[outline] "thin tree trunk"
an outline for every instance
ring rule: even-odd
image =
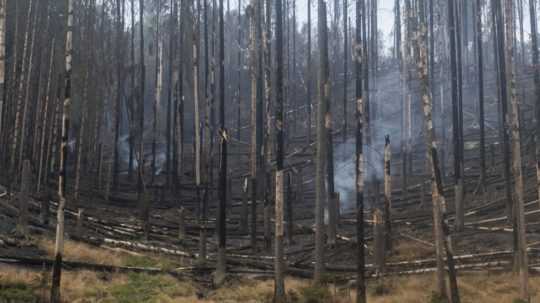
[[[41,192],[42,174],[43,169],[47,170],[46,169],[46,165],[48,158],[44,158],[45,146],[46,135],[48,126],[49,118],[48,120],[49,115],[48,114],[49,110],[51,89],[54,66],[55,50],[55,39],[53,36],[50,49],[49,70],[47,78],[47,85],[45,98],[44,113],[45,117],[41,131],[41,142],[38,167],[37,185],[36,189],[39,194]],[[54,111],[52,115],[54,117]],[[45,164],[43,163],[45,160]],[[1,82],[0,85],[1,88]]]
[[[219,117],[220,129],[219,133],[220,141],[220,160],[219,191],[220,200],[218,207],[217,229],[218,231],[218,252],[216,270],[214,280],[215,284],[220,285],[225,281],[226,269],[226,216],[227,176],[227,145],[229,139],[225,124],[225,49],[224,26],[224,0],[220,0],[219,13],[219,82],[219,96],[220,110]]]
[[[69,132],[71,104],[71,85],[73,42],[73,0],[68,0],[67,15],[66,49],[65,52],[65,89],[62,122],[62,140],[60,154],[60,164],[58,184],[58,190],[59,202],[57,212],[57,222],[55,248],[55,258],[53,268],[51,291],[50,301],[53,303],[60,303],[60,291],[61,273],[64,238],[64,210],[66,203],[65,191],[66,189],[66,180]]]
[[[528,257],[527,252],[526,227],[524,205],[524,184],[522,168],[521,143],[520,138],[519,102],[516,90],[515,75],[515,55],[513,41],[514,34],[513,21],[513,0],[505,0],[505,22],[506,46],[504,51],[506,64],[507,83],[502,84],[507,86],[507,92],[511,101],[510,120],[511,145],[512,151],[512,172],[514,179],[514,191],[515,195],[514,208],[514,214],[517,225],[518,264],[520,283],[520,298],[526,302],[530,302],[528,279]]]
[[[145,88],[145,84],[146,72],[144,59],[145,59],[144,27],[144,0],[139,0],[139,18],[140,50],[140,85],[138,113],[139,114],[138,137],[139,150],[138,173],[138,192],[139,196],[143,193],[143,189],[144,163],[145,158],[144,151],[144,122]]]
[[[285,270],[283,240],[284,234],[284,204],[285,200],[284,193],[284,179],[285,175],[284,166],[284,123],[286,123],[284,119],[284,85],[283,80],[284,74],[283,69],[284,65],[283,54],[283,27],[282,0],[275,0],[276,28],[276,81],[275,85],[276,101],[276,120],[275,124],[276,130],[276,141],[277,145],[276,156],[277,166],[276,164],[275,199],[275,262],[274,266],[275,274],[274,303],[282,303],[286,302],[285,293],[284,275]]]
[[[4,122],[3,118],[6,105],[5,101],[6,99],[6,89],[5,80],[6,72],[5,74],[6,64],[6,9],[6,0],[0,0],[0,134],[4,134],[4,130],[3,126]],[[0,135],[0,141],[2,138]],[[0,160],[1,162],[1,155]]]
[[[306,144],[309,146],[311,144],[312,134],[311,128],[312,124],[312,72],[312,36],[311,32],[312,28],[311,21],[311,12],[312,0],[308,0],[307,9],[307,48],[306,77],[307,95],[306,99],[307,103],[306,105],[307,109],[307,140]]]
[[[424,10],[420,9],[419,51],[418,71],[421,82],[421,90],[423,105],[426,145],[428,152],[428,159],[431,171],[434,230],[437,260],[437,288],[438,294],[444,298],[446,295],[444,273],[444,255],[446,252],[446,257],[449,279],[449,298],[452,303],[460,303],[452,251],[450,245],[451,241],[448,229],[446,215],[446,201],[444,195],[443,186],[439,166],[438,153],[432,117],[433,108],[429,85],[428,61],[427,42],[427,24]],[[424,7],[424,0],[420,0],[420,8]],[[449,10],[449,18],[454,13]],[[452,6],[451,0],[448,5]]]
[[[480,137],[480,184],[482,195],[484,196],[486,192],[486,169],[485,146],[485,122],[484,99],[484,84],[483,61],[483,50],[482,17],[482,0],[476,0],[476,20],[477,24],[476,29],[476,38],[478,62],[478,91],[479,113]]]
[[[392,215],[392,188],[391,165],[391,160],[392,154],[390,142],[390,137],[388,134],[385,138],[384,159],[384,210],[385,238],[385,246],[387,251],[392,251],[392,225],[391,221]]]
[[[316,179],[315,183],[316,189],[315,216],[315,224],[316,228],[315,237],[315,263],[314,282],[319,285],[322,281],[324,270],[324,217],[325,201],[327,201],[327,196],[325,190],[325,173],[327,166],[325,160],[327,160],[327,152],[326,148],[328,143],[326,124],[330,122],[325,121],[327,110],[328,95],[330,88],[328,68],[327,28],[326,17],[327,13],[326,8],[326,2],[323,0],[318,0],[318,33],[320,57],[319,60],[319,98],[317,116],[317,127],[316,164]]]
[[[365,0],[356,0],[356,27],[354,51],[355,77],[355,90],[356,108],[355,115],[356,119],[355,142],[355,155],[355,182],[356,217],[357,223],[356,229],[357,247],[357,270],[356,303],[367,303],[366,292],[365,269],[365,253],[364,248],[365,244],[364,235],[364,165],[365,167],[363,151],[364,114],[363,91],[362,74],[364,58],[362,35],[363,31],[363,24],[361,15],[364,11]]]
[[[538,131],[540,128],[540,69],[538,68],[540,64],[538,45],[538,29],[536,17],[537,17],[536,10],[536,0],[529,0],[529,8],[531,32],[532,61],[533,66],[535,66],[534,73],[535,101],[535,108],[536,112],[535,116],[536,122],[536,127],[537,131],[535,132],[536,154],[536,163],[537,185],[537,191],[539,201],[540,199],[540,131]]]

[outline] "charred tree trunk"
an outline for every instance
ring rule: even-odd
[[[538,198],[540,201],[540,130],[540,107],[540,63],[538,45],[538,28],[537,24],[536,1],[534,0],[529,0],[529,8],[531,32],[532,61],[534,68],[535,105],[536,114],[535,112],[536,126],[535,138],[536,148],[536,158],[537,190]]]
[[[476,41],[478,61],[477,60],[478,70],[478,91],[479,113],[480,137],[480,184],[482,195],[484,196],[486,192],[486,169],[485,146],[485,126],[484,93],[483,50],[482,17],[482,0],[476,0]]]
[[[511,102],[509,130],[511,134],[512,173],[514,178],[514,187],[515,199],[513,207],[514,220],[517,221],[514,225],[514,230],[517,226],[517,257],[520,282],[520,299],[526,302],[530,301],[528,282],[528,259],[526,235],[526,228],[524,204],[524,184],[522,166],[520,133],[519,102],[516,90],[515,75],[515,62],[513,16],[514,8],[512,0],[505,0],[505,30],[506,42],[504,52],[506,66],[507,82],[502,84],[507,86],[508,97]]]
[[[66,203],[66,197],[65,193],[66,187],[67,158],[68,154],[68,137],[70,122],[71,100],[71,85],[73,42],[73,0],[68,0],[67,15],[66,49],[65,52],[65,89],[62,122],[62,140],[60,154],[60,164],[58,184],[58,190],[59,202],[57,212],[57,223],[55,249],[55,259],[53,267],[52,280],[50,299],[51,303],[60,303],[60,288],[62,260],[64,241],[64,210]]]
[[[327,112],[327,108],[328,96],[330,88],[328,66],[327,27],[326,16],[327,18],[326,3],[324,0],[318,0],[318,34],[320,55],[319,62],[319,89],[319,98],[317,116],[317,134],[316,157],[316,181],[315,223],[316,227],[315,238],[315,263],[314,282],[320,285],[324,271],[324,217],[325,201],[327,201],[327,196],[325,188],[325,174],[326,168],[328,136],[327,135],[327,124],[330,121],[325,121]]]
[[[214,280],[215,284],[220,285],[224,283],[226,272],[226,213],[227,181],[227,145],[229,138],[225,125],[225,49],[224,26],[224,0],[220,0],[219,13],[219,74],[219,94],[220,112],[219,116],[220,128],[219,134],[220,138],[220,159],[219,186],[219,193],[220,199],[218,207],[217,229],[218,231],[218,252],[216,270]]]
[[[274,263],[275,275],[274,302],[281,303],[285,302],[285,291],[284,278],[285,270],[283,240],[284,236],[284,179],[285,175],[284,166],[284,93],[284,85],[283,81],[284,73],[283,69],[284,65],[283,52],[283,25],[282,0],[275,0],[275,6],[276,22],[275,26],[276,38],[276,81],[275,85],[276,101],[276,108],[275,114],[276,118],[275,125],[277,150],[276,151],[276,159],[277,163],[276,167],[275,214],[275,265]]]
[[[355,78],[355,89],[356,109],[355,114],[356,118],[355,143],[356,147],[355,154],[355,172],[356,180],[355,184],[356,216],[357,224],[356,228],[357,248],[357,270],[356,303],[367,303],[366,292],[365,269],[365,253],[364,248],[365,244],[364,235],[364,221],[363,217],[364,213],[364,161],[363,146],[364,118],[363,114],[364,110],[362,74],[363,67],[362,66],[364,58],[362,35],[363,29],[363,24],[361,20],[361,15],[363,12],[364,0],[356,0],[356,28],[354,50]]]
[[[145,56],[144,28],[144,0],[139,0],[139,18],[140,50],[140,86],[138,110],[138,137],[139,135],[138,142],[139,146],[138,151],[139,155],[138,168],[138,193],[140,196],[143,192],[144,162],[145,157],[144,152],[144,122],[145,88],[146,69],[144,60]]]
[[[421,90],[423,105],[425,131],[426,135],[426,147],[428,151],[428,159],[431,173],[432,189],[433,213],[433,223],[434,229],[437,260],[437,291],[440,296],[446,297],[445,282],[445,278],[444,254],[446,254],[446,260],[448,269],[449,287],[448,297],[450,302],[455,303],[460,302],[452,250],[450,245],[451,241],[448,229],[446,214],[446,200],[444,194],[442,180],[439,166],[438,151],[432,117],[433,108],[429,85],[428,61],[427,40],[427,24],[424,10],[420,9],[420,14],[419,49],[419,58],[418,67],[419,77],[421,81]],[[420,0],[420,8],[424,7],[424,0]],[[451,20],[453,12],[449,10],[449,17]],[[449,6],[453,6],[452,1],[449,1]]]
[[[384,159],[384,210],[385,238],[385,246],[387,251],[392,251],[392,225],[391,221],[392,215],[392,189],[391,166],[391,159],[392,155],[390,141],[390,137],[388,134],[385,138]]]

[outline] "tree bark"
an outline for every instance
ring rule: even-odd
[[[69,132],[71,104],[71,85],[73,42],[73,0],[68,0],[67,13],[67,26],[66,39],[65,62],[65,89],[62,122],[62,140],[60,154],[60,164],[58,184],[58,190],[59,202],[57,212],[57,223],[55,249],[55,260],[53,266],[52,282],[50,300],[53,303],[60,303],[60,291],[61,273],[64,238],[64,210],[66,203],[65,191],[66,189],[66,180]]]
[[[365,269],[365,253],[364,248],[365,244],[364,235],[364,168],[363,139],[364,125],[364,114],[363,91],[362,74],[364,57],[363,44],[363,28],[362,15],[364,12],[365,0],[356,0],[356,27],[354,51],[355,77],[355,90],[356,108],[355,115],[356,119],[355,144],[355,172],[356,180],[355,184],[356,216],[357,224],[356,228],[357,248],[357,266],[356,303],[367,303],[366,292]]]
[[[507,85],[507,92],[511,101],[510,120],[511,143],[512,155],[512,172],[514,180],[514,191],[515,195],[514,208],[514,214],[517,225],[517,241],[518,248],[517,255],[520,283],[520,299],[526,302],[530,302],[529,288],[528,283],[528,260],[526,234],[526,227],[524,205],[524,184],[522,168],[521,147],[520,135],[519,102],[516,90],[515,75],[515,66],[514,37],[513,16],[514,8],[512,0],[505,0],[505,16],[506,20],[505,24],[506,46],[504,51],[506,66],[507,82],[502,85]]]
[[[531,37],[532,59],[532,63],[534,67],[535,106],[535,111],[536,127],[537,131],[535,132],[536,154],[536,168],[537,182],[536,187],[539,201],[540,199],[540,131],[538,131],[540,127],[540,63],[538,45],[538,31],[536,7],[536,0],[529,0],[529,13],[530,17]]]
[[[220,0],[219,13],[219,82],[219,94],[220,112],[219,117],[220,129],[219,133],[220,139],[220,158],[219,193],[220,199],[218,207],[217,229],[218,231],[218,255],[214,283],[218,285],[222,285],[225,279],[226,271],[226,207],[227,185],[227,148],[229,137],[225,125],[225,51],[224,24],[224,0]]]
[[[315,223],[316,227],[315,238],[315,260],[314,283],[321,284],[324,272],[324,217],[325,201],[327,201],[327,195],[325,191],[325,178],[327,154],[327,147],[328,141],[326,124],[330,122],[326,120],[328,96],[330,88],[328,66],[327,28],[326,15],[327,17],[326,4],[325,0],[318,0],[318,33],[320,57],[319,60],[319,98],[317,114],[317,134],[316,157],[316,181]]]

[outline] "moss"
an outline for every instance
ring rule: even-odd
[[[448,302],[445,297],[435,292],[432,292],[430,297],[429,299],[429,303],[446,303]]]
[[[332,296],[331,295],[330,290],[325,286],[309,286],[300,289],[301,298],[300,301],[302,303],[321,303],[328,302],[330,301]]]
[[[22,302],[28,303],[29,302],[37,302],[39,298],[35,293],[35,289],[29,285],[22,283],[17,282],[13,283],[0,284],[0,302],[11,302],[15,303]]]
[[[153,276],[153,275],[133,273],[134,274],[129,274],[126,283],[111,286],[111,287],[104,291],[108,294],[104,302],[113,302],[124,303],[139,302],[143,303],[162,302],[161,298],[168,297],[166,298],[184,297],[193,295],[195,291],[194,288],[186,283],[177,281],[170,277],[159,275]],[[101,296],[104,294],[98,290],[93,293],[97,296]]]

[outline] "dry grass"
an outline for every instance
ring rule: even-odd
[[[122,266],[124,263],[124,259],[129,255],[125,253],[94,247],[80,242],[76,242],[67,240],[64,244],[64,253],[63,258],[67,261],[79,261],[99,264],[103,264],[117,266]],[[38,247],[46,252],[47,256],[50,258],[54,258],[54,241],[49,239],[40,239],[38,242]]]
[[[214,291],[207,291],[205,299],[197,299],[197,288],[189,281],[180,281],[167,275],[159,275],[100,273],[89,271],[64,271],[62,277],[62,293],[64,301],[77,303],[92,302],[128,302],[199,303],[258,302],[271,302],[274,286],[272,280],[261,281],[247,278],[234,279],[226,286]],[[435,286],[435,274],[427,274],[416,276],[385,278],[381,289],[380,282],[370,281],[368,288],[368,302],[373,303],[429,303]],[[518,280],[513,274],[497,274],[485,272],[471,274],[461,274],[459,280],[461,298],[464,303],[488,302],[493,303],[510,303],[518,296]],[[135,255],[126,252],[100,248],[73,241],[66,241],[64,256],[66,260],[121,266],[127,265],[144,267],[153,266],[168,268],[178,265],[175,260],[160,256],[143,254]],[[47,298],[50,280],[50,271],[24,270],[12,267],[4,267],[0,266],[0,302],[6,289],[17,295]],[[355,295],[353,290],[332,285],[325,289],[310,288],[310,282],[305,280],[287,279],[286,286],[288,295],[297,303],[314,302],[327,302],[338,303],[353,302]],[[423,248],[410,241],[397,241],[395,248],[399,253],[392,256],[390,261],[408,260],[429,257],[433,252],[428,248]],[[532,276],[529,281],[533,302],[540,302],[540,277]],[[52,259],[54,251],[54,241],[46,239],[39,239],[37,244]],[[314,297],[315,301],[309,301],[305,299]],[[322,299],[329,294],[330,299]]]
[[[205,299],[196,299],[197,288],[188,281],[181,281],[166,275],[124,274],[110,274],[87,271],[64,271],[62,277],[62,293],[64,301],[77,303],[92,302],[128,302],[199,303],[271,302],[273,284],[272,280],[261,281],[245,278],[233,280],[226,286],[208,293]],[[488,302],[493,303],[510,303],[518,296],[518,279],[512,274],[497,274],[485,272],[462,275],[459,280],[461,298],[464,303]],[[368,302],[373,303],[429,303],[434,286],[435,275],[420,275],[416,276],[388,278],[384,280],[384,295],[375,294],[380,290],[376,281],[370,281],[368,288]],[[0,267],[0,299],[2,295],[2,285],[28,285],[27,292],[37,297],[47,297],[50,272],[45,272],[24,270],[13,267]],[[317,294],[320,290],[310,288],[309,280],[286,279],[287,293],[298,303],[304,303],[307,296]],[[354,291],[329,285],[328,290],[322,290],[331,296],[331,300],[311,301],[324,303],[328,302],[337,303],[353,302]],[[530,279],[532,302],[539,302],[540,277],[533,275]]]

